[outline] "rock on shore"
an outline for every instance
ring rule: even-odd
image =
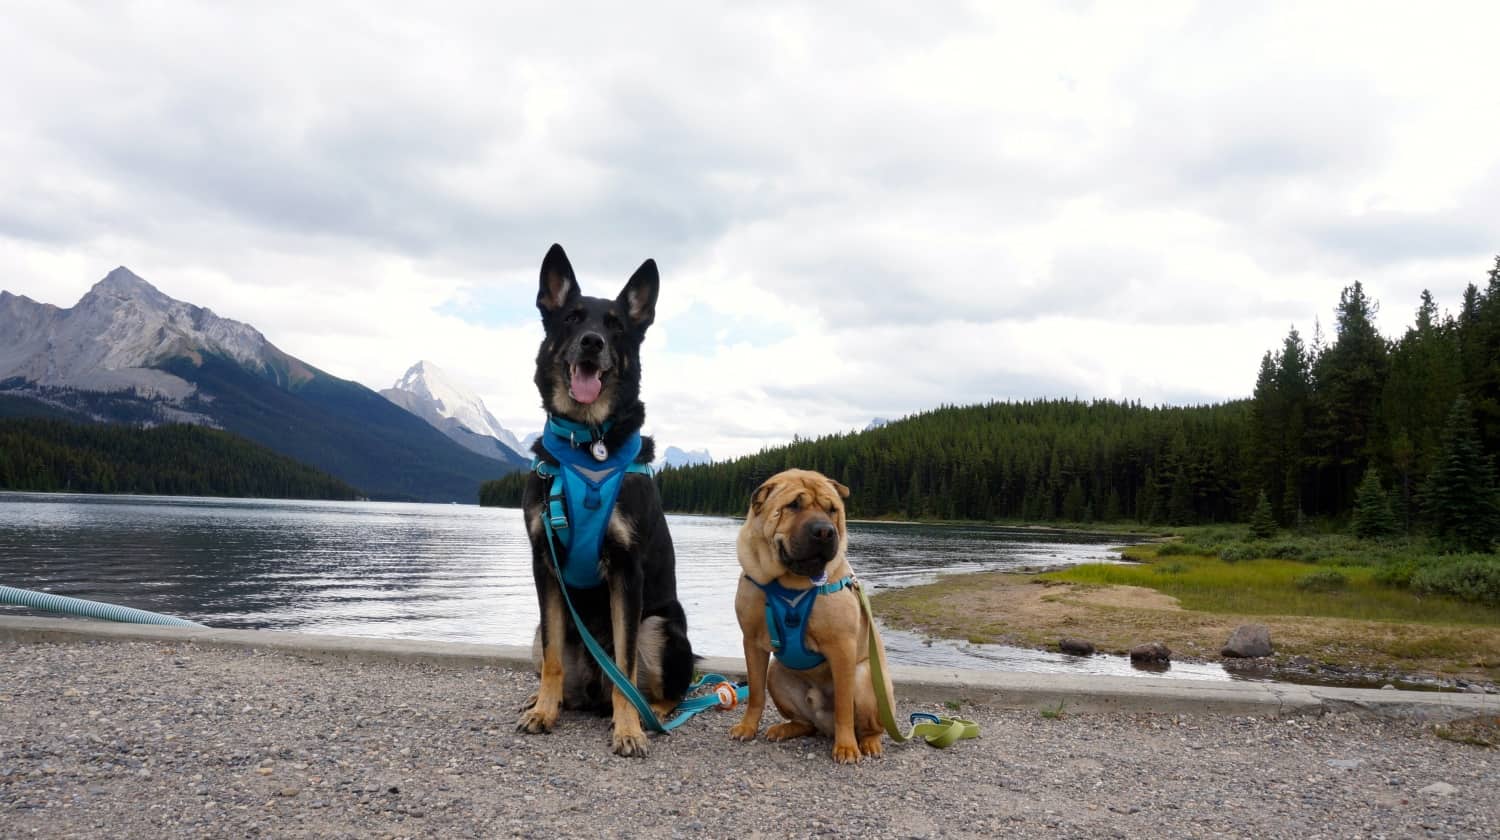
[[[1235,658],[1252,658],[1268,656],[1273,652],[1269,628],[1263,624],[1248,624],[1237,626],[1221,651],[1221,656]]]
[[[1134,646],[1129,652],[1129,656],[1132,662],[1150,664],[1170,663],[1171,651],[1163,642],[1152,642]]]

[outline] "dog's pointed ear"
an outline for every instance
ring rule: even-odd
[[[659,290],[659,276],[657,266],[653,259],[646,259],[627,282],[616,301],[634,327],[643,331],[654,322],[654,312]]]
[[[777,485],[775,479],[770,479],[763,483],[752,495],[751,506],[752,513],[758,515],[766,502],[775,490]]]
[[[537,306],[544,318],[556,313],[577,299],[581,294],[571,265],[562,247],[558,244],[553,244],[544,258],[541,268]]]
[[[836,490],[841,499],[845,499],[849,498],[851,492],[850,489],[841,483],[832,479],[828,479],[828,481],[832,487]]]

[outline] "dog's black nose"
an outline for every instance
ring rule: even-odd
[[[580,346],[583,351],[590,353],[598,353],[604,351],[605,343],[604,338],[596,333],[589,332],[581,336],[579,340]]]
[[[817,521],[812,523],[809,529],[809,534],[813,540],[822,543],[830,542],[837,538],[837,530],[830,522],[824,521]]]

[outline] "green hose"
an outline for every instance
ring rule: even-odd
[[[195,627],[205,627],[195,622],[143,610],[66,596],[61,596],[0,585],[0,604],[18,605],[28,608],[120,622],[143,624]]]

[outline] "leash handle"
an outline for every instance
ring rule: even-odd
[[[855,581],[852,585],[858,597],[862,612],[867,623],[870,670],[879,719],[887,734],[899,744],[919,737],[932,747],[945,748],[960,740],[975,738],[980,734],[977,723],[962,718],[944,717],[922,712],[913,713],[910,718],[912,725],[910,731],[903,733],[896,721],[893,711],[894,701],[886,689],[885,673],[887,669],[884,648],[877,631],[872,609],[861,582]]]

